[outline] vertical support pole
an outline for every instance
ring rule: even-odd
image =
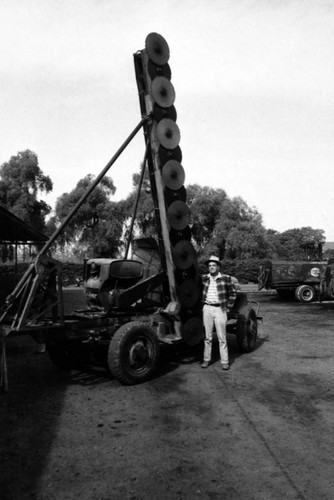
[[[167,219],[163,189],[158,152],[159,145],[156,142],[156,135],[153,126],[153,121],[150,120],[144,124],[144,132],[146,145],[149,141],[148,162],[153,200],[155,211],[158,239],[160,255],[162,266],[167,275],[168,279],[164,292],[167,300],[175,301],[177,300],[173,261],[167,223]],[[144,60],[146,55],[144,52],[138,52],[134,54],[134,63],[137,83],[139,94],[139,100],[142,115],[147,114],[152,112],[152,102],[145,84],[144,74],[147,61]]]

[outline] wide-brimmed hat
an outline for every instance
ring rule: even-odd
[[[211,257],[204,263],[207,265],[211,262],[212,262],[220,266],[220,261],[218,257],[213,255],[209,256]]]

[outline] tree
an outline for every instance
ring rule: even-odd
[[[71,244],[73,248],[73,253],[79,257],[86,256],[115,257],[119,251],[122,244],[122,238],[123,225],[126,215],[119,204],[110,200],[116,189],[111,178],[104,177],[80,208],[76,214],[72,217],[59,236],[58,243],[63,247],[67,244]],[[49,221],[49,226],[50,232],[59,226],[94,182],[94,176],[89,174],[78,182],[75,188],[69,193],[65,193],[57,199],[55,213],[55,217]]]
[[[279,259],[281,255],[283,255],[284,251],[283,247],[281,245],[279,238],[280,233],[276,230],[272,229],[269,229],[266,231],[265,238],[267,246],[267,252],[265,256],[265,257],[273,259]]]
[[[202,187],[197,184],[187,185],[187,203],[189,206],[191,211],[192,235],[196,243],[198,251],[201,251],[209,245],[212,250],[217,244],[217,224],[221,216],[224,203],[227,199],[226,192],[222,189],[214,189],[206,186]]]
[[[267,246],[265,239],[265,229],[262,223],[262,217],[255,207],[249,207],[245,201],[240,197],[235,197],[231,199],[227,197],[222,207],[220,219],[217,223],[217,241],[220,257],[225,258],[240,259],[252,257],[258,257],[265,254]]]
[[[328,259],[330,263],[333,263],[334,261],[334,249],[332,248],[328,248],[328,249],[324,251],[324,258]]]
[[[144,174],[143,181],[140,190],[140,196],[138,202],[137,210],[135,216],[135,229],[141,236],[150,237],[157,237],[157,232],[154,205],[151,192],[148,169],[146,167]],[[126,213],[129,220],[131,220],[133,216],[135,204],[138,195],[138,191],[140,183],[141,175],[139,172],[132,175],[132,190],[126,199],[123,204],[124,213]],[[126,229],[126,237],[128,237],[128,228]]]
[[[307,258],[302,245],[306,243],[313,242],[316,244],[321,241],[325,241],[324,231],[321,229],[314,229],[308,226],[306,227],[290,229],[281,233],[268,229],[266,239],[267,239],[268,247],[267,257],[272,259],[291,260],[299,260]]]
[[[258,224],[256,220],[251,220],[249,221],[241,221],[237,227],[231,229],[226,239],[225,252],[226,258],[234,259],[237,258],[241,259],[262,258],[266,255],[265,230],[262,225]]]
[[[36,154],[29,150],[25,150],[11,157],[9,161],[2,164],[0,168],[0,203],[13,213],[18,217],[30,225],[37,231],[45,231],[45,217],[50,213],[51,208],[45,201],[36,199],[40,193],[47,193],[52,191],[53,184],[49,176],[44,175],[43,171],[39,168],[38,158]]]
[[[246,258],[264,256],[266,251],[265,230],[262,224],[262,217],[255,208],[249,207],[241,197],[229,198],[223,189],[216,189],[194,185],[187,186],[188,202],[191,210],[192,224],[192,234],[199,252],[206,256],[213,253],[217,254],[220,259],[227,258]]]

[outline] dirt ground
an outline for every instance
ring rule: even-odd
[[[213,364],[206,370],[200,369],[201,349],[168,348],[163,350],[159,369],[154,379],[138,386],[125,387],[111,378],[103,368],[93,366],[87,371],[61,371],[51,363],[47,354],[36,355],[34,341],[28,337],[9,338],[7,344],[9,392],[0,394],[0,459],[1,463],[0,496],[1,500],[75,500],[236,499],[258,500],[279,499],[333,499],[334,473],[334,417],[334,302],[304,304],[280,301],[274,293],[258,293],[254,287],[248,287],[249,299],[260,301],[263,320],[256,349],[250,354],[238,354],[234,336],[229,336],[230,372],[221,372],[216,344]],[[82,299],[82,289],[73,289],[65,293],[68,307],[76,306]]]

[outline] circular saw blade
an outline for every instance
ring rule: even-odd
[[[183,269],[175,269],[175,276],[176,284],[179,285],[184,281],[187,279],[192,279],[194,280],[198,278],[197,274],[196,265],[193,265],[187,269],[181,270]]]
[[[172,228],[177,230],[181,230],[185,229],[188,224],[189,226],[190,218],[190,210],[188,206],[183,202],[179,200],[176,200],[168,207],[167,212],[167,218],[169,223]]]
[[[167,207],[174,201],[179,200],[185,202],[187,198],[187,194],[186,190],[184,186],[183,185],[180,189],[176,190],[169,189],[168,187],[165,187],[164,192],[164,196],[166,207]]]
[[[181,306],[185,308],[190,308],[194,306],[199,300],[201,295],[201,291],[196,281],[192,279],[186,279],[178,288],[178,296]]]
[[[164,118],[158,123],[157,128],[157,136],[159,141],[162,146],[168,149],[173,149],[177,147],[180,141],[180,131],[178,126],[172,119]]]
[[[191,239],[191,230],[189,226],[187,226],[182,230],[178,230],[171,228],[169,232],[169,238],[172,245],[175,246],[178,242],[182,240],[186,240],[190,241]]]
[[[182,161],[182,152],[180,147],[178,145],[177,147],[173,149],[169,149],[164,147],[160,145],[158,152],[159,158],[163,166],[169,159],[174,159],[180,162]]]
[[[172,106],[175,100],[175,91],[173,86],[171,82],[165,77],[161,76],[162,77],[157,77],[152,81],[151,86],[151,95],[156,103],[160,106],[164,108],[168,108],[168,107]]]
[[[202,319],[198,317],[192,317],[183,324],[181,328],[181,335],[183,340],[186,344],[190,346],[194,346],[198,344],[204,337],[204,327]]]
[[[193,246],[190,241],[186,240],[181,240],[172,248],[172,252],[173,258],[175,264],[178,269],[185,270],[191,267],[195,263],[196,259],[196,252]]]
[[[170,160],[163,166],[162,173],[162,177],[163,181],[168,188],[174,190],[178,190],[183,186],[185,179],[185,173],[181,163],[175,160]]]
[[[169,65],[170,64],[158,65],[149,60],[147,65],[147,69],[151,80],[155,80],[154,79],[159,76],[163,76],[169,79],[170,81],[171,77],[171,69]]]
[[[151,32],[146,38],[145,43],[145,47],[148,56],[150,60],[159,65],[163,65],[167,63],[169,59],[170,53],[168,44],[164,38],[159,33]]]
[[[176,122],[177,118],[177,114],[176,109],[173,105],[169,107],[166,108],[159,106],[156,102],[153,107],[153,118],[158,122],[164,118],[168,118]]]

